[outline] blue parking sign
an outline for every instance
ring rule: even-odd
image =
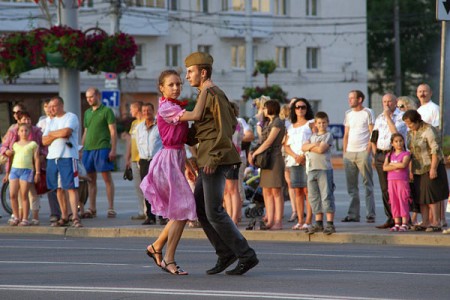
[[[118,90],[109,90],[107,91],[102,91],[102,103],[106,106],[113,108],[118,108],[120,105],[120,91]]]

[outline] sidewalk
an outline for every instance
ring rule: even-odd
[[[374,228],[376,225],[384,223],[385,219],[378,182],[378,178],[374,175],[377,222],[372,224],[365,223],[364,213],[365,209],[364,200],[361,204],[361,223],[343,223],[339,221],[345,217],[348,205],[348,198],[345,185],[345,178],[343,170],[336,168],[335,173],[336,193],[336,211],[335,224],[337,232],[329,236],[320,233],[309,235],[301,231],[290,230],[295,223],[288,223],[287,220],[291,214],[290,201],[285,202],[285,212],[284,229],[280,231],[245,230],[248,221],[245,217],[239,225],[239,229],[248,240],[259,241],[267,240],[285,242],[341,243],[408,245],[433,246],[450,246],[450,236],[439,233],[411,232],[391,232]],[[106,199],[103,181],[99,177],[97,202],[98,206],[98,216],[93,219],[83,219],[84,228],[56,228],[48,226],[48,204],[45,195],[41,200],[41,225],[30,227],[11,227],[6,224],[8,217],[5,212],[1,211],[2,217],[0,221],[0,234],[39,234],[62,235],[69,237],[101,237],[106,238],[115,237],[133,237],[152,238],[157,237],[163,227],[159,225],[146,226],[141,225],[142,221],[131,220],[131,216],[136,214],[137,201],[131,182],[122,180],[122,173],[114,173],[113,176],[116,188],[115,208],[118,214],[116,218],[110,219],[106,218]],[[182,238],[201,239],[206,238],[201,228],[186,228]]]

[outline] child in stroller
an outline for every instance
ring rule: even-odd
[[[262,188],[259,185],[260,176],[257,172],[256,175],[251,169],[250,172],[246,172],[246,180],[244,180],[244,185],[245,197],[250,203],[245,210],[245,216],[250,220],[245,230],[254,230],[257,220],[259,220],[261,224],[262,220],[261,219],[264,214],[264,200],[262,192]]]

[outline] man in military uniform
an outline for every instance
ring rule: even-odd
[[[202,119],[195,122],[190,133],[198,143],[198,157],[199,175],[196,182],[194,193],[197,209],[198,218],[206,235],[216,251],[218,258],[216,265],[205,273],[210,275],[222,272],[238,259],[238,265],[232,270],[226,272],[227,275],[242,275],[259,263],[254,249],[250,248],[247,241],[242,235],[225,210],[222,205],[225,181],[225,175],[231,166],[240,162],[240,157],[232,143],[231,138],[237,123],[231,104],[222,90],[215,86],[208,89],[208,93]],[[208,53],[196,52],[189,55],[185,60],[185,65],[187,69],[186,80],[194,87],[201,89],[204,83],[211,79],[213,58]]]

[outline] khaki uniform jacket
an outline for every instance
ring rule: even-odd
[[[232,138],[237,122],[234,112],[230,103],[223,91],[216,87],[209,88],[204,110],[201,119],[195,122],[189,133],[190,137],[190,141],[195,134],[195,140],[199,143],[198,147],[197,160],[199,167],[206,167],[204,166],[216,167],[219,165],[227,165],[239,163],[241,162],[240,156],[232,142]]]

